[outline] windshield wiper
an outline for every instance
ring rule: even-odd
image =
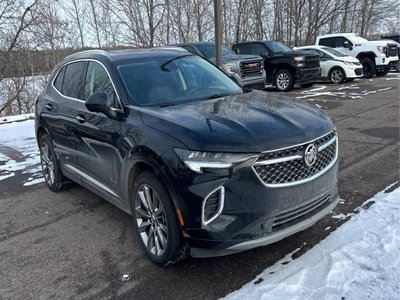
[[[218,94],[214,94],[207,97],[204,99],[210,100],[208,99],[213,99],[220,98],[232,95],[233,95],[235,94],[227,93],[222,93]]]

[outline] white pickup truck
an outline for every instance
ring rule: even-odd
[[[365,77],[369,78],[375,75],[380,76],[385,76],[389,71],[393,67],[398,64],[398,47],[394,42],[386,40],[369,41],[353,33],[339,33],[335,34],[330,34],[316,37],[316,45],[326,46],[334,48],[347,55],[355,57],[360,60],[360,61],[363,66],[363,72]]]

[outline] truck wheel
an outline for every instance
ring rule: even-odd
[[[367,58],[364,58],[360,61],[363,67],[363,71],[364,77],[368,78],[372,78],[375,74],[376,71],[374,63],[371,59]]]
[[[159,266],[164,267],[174,263],[180,256],[183,245],[183,240],[181,231],[177,216],[169,193],[159,179],[152,172],[144,171],[137,178],[134,185],[134,193],[132,197],[132,213],[140,242],[146,254],[152,262]]]
[[[344,71],[340,68],[334,68],[330,71],[329,76],[329,78],[331,82],[335,84],[339,84],[343,82],[345,78],[345,76]]]
[[[40,147],[39,147],[42,170],[45,181],[50,190],[54,192],[58,192],[70,188],[72,183],[70,180],[63,176],[56,156],[53,147],[52,140],[48,134],[44,134],[40,139]]]
[[[293,88],[294,84],[293,78],[291,73],[287,70],[286,69],[282,69],[277,72],[275,76],[275,85],[278,91],[283,92],[287,92],[291,90]]]
[[[391,68],[385,68],[387,69],[380,70],[376,70],[376,76],[383,76],[387,75],[390,69]]]

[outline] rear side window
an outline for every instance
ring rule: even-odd
[[[334,38],[323,38],[319,40],[319,45],[321,45],[334,48],[335,46]]]
[[[56,89],[60,92],[62,91],[62,87],[63,83],[64,75],[66,67],[63,67],[59,72],[54,82],[54,85]]]
[[[263,46],[259,44],[253,44],[252,49],[252,53],[253,55],[264,56],[268,54],[266,48]]]
[[[84,98],[86,99],[92,94],[96,92],[103,91],[107,93],[108,98],[110,106],[114,108],[120,108],[118,100],[110,78],[108,74],[102,65],[96,62],[89,62],[87,71],[86,76],[86,82],[85,87]]]
[[[233,48],[234,51],[238,54],[250,54],[252,53],[252,49],[251,45],[245,44],[243,45],[235,45]]]
[[[82,100],[84,99],[83,91],[84,81],[84,71],[86,64],[85,62],[78,62],[72,63],[67,65],[65,70],[63,83],[62,88],[62,94],[69,97]]]

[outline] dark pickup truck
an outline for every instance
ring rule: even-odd
[[[320,79],[321,74],[319,56],[301,51],[295,51],[278,41],[257,41],[253,42],[245,42],[234,44],[231,48],[237,53],[258,55],[263,57],[266,74],[266,83],[274,85],[279,91],[287,92],[293,88],[294,84],[298,84],[302,87],[307,87],[311,86]]]

